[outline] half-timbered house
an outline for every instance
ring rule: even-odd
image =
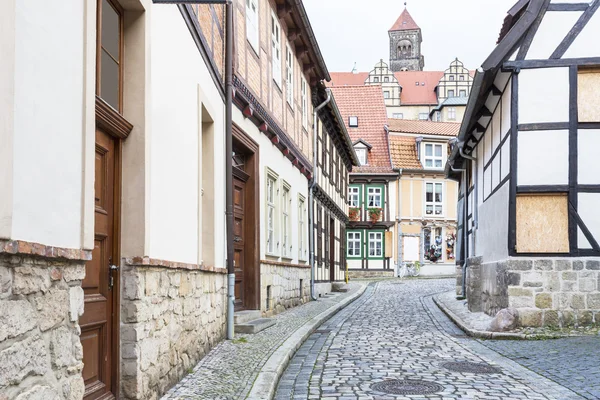
[[[397,179],[398,173],[393,170],[390,158],[387,133],[387,125],[388,121],[383,96],[380,88],[375,86],[346,86],[332,88],[335,99],[353,144],[360,166],[352,170],[348,190],[349,215],[350,220],[346,228],[346,255],[351,276],[393,275],[395,269],[391,260],[393,249],[391,228],[394,224],[391,204],[395,203],[395,192],[390,191],[390,182]]]
[[[460,181],[458,247],[459,271],[464,278],[459,279],[458,294],[467,296],[471,311],[483,311],[491,315],[506,307],[518,309],[521,326],[552,326],[585,325],[600,317],[598,274],[600,263],[600,224],[598,209],[600,197],[600,171],[596,157],[600,142],[600,48],[597,41],[600,36],[600,1],[572,2],[557,0],[521,0],[508,12],[497,46],[476,73],[472,93],[456,145],[449,158],[446,173]]]

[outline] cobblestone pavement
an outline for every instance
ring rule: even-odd
[[[431,295],[450,290],[456,280],[410,280],[402,282],[392,281],[381,282],[370,286],[362,297],[321,326],[298,351],[279,382],[276,399],[400,399],[423,398],[446,399],[549,399],[563,400],[584,398],[569,389],[528,369],[491,349],[488,344],[468,338],[434,305]],[[404,397],[376,391],[373,385],[390,379],[427,381],[441,384],[440,391],[434,394]],[[466,361],[489,364],[500,369],[500,373],[480,374],[451,372],[441,365],[450,361]]]
[[[293,308],[274,317],[276,325],[254,335],[236,334],[235,341],[223,341],[207,354],[185,378],[162,397],[162,400],[173,399],[200,399],[221,400],[242,399],[246,398],[261,368],[273,352],[293,333],[310,320],[355,293],[363,285],[351,284],[349,292],[336,294]]]

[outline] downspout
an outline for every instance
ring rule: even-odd
[[[309,237],[310,257],[311,276],[310,295],[312,300],[317,300],[315,293],[315,247],[314,216],[314,189],[317,183],[317,176],[318,172],[317,165],[317,151],[318,119],[317,113],[332,100],[331,91],[328,87],[326,90],[327,96],[326,100],[314,109],[313,114],[313,146],[312,150],[313,160],[313,175],[309,185],[309,221],[310,233]]]
[[[227,234],[226,238],[227,268],[228,277],[227,294],[227,330],[226,335],[228,340],[234,339],[235,275],[233,237],[233,193],[232,156],[233,149],[232,138],[232,98],[233,90],[232,86],[233,64],[233,7],[232,0],[227,0],[226,5],[226,33],[225,56],[225,87],[226,95],[225,124],[226,133],[225,152],[226,184],[226,228]]]
[[[467,216],[468,210],[467,197],[468,193],[466,177],[466,168],[456,168],[449,162],[450,169],[454,172],[461,172],[463,185],[463,226],[462,232],[463,236],[463,244],[461,250],[463,254],[462,277],[462,281],[461,285],[462,289],[462,295],[457,297],[457,299],[462,300],[466,298],[466,271],[467,263],[466,258],[467,252],[466,245],[468,238],[468,233],[467,235],[468,227],[467,225],[468,221]]]

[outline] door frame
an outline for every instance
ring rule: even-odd
[[[260,295],[261,291],[260,274],[260,225],[258,222],[260,218],[260,201],[259,148],[258,144],[247,135],[239,126],[234,123],[232,127],[232,134],[234,147],[243,149],[247,156],[245,172],[249,176],[246,182],[245,193],[245,210],[244,217],[246,246],[244,249],[244,293],[243,306],[248,310],[260,310]]]

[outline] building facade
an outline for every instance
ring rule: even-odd
[[[394,238],[395,249],[394,253],[399,265],[418,261],[423,265],[422,274],[453,274],[455,270],[456,213],[457,183],[444,177],[444,169],[451,142],[456,138],[460,125],[456,123],[442,123],[423,121],[390,120],[389,136],[391,157],[394,168],[399,174],[398,178],[391,186],[390,190],[396,191]]]
[[[450,156],[446,172],[460,181],[459,210],[459,259],[461,276],[457,288],[458,294],[466,295],[470,309],[494,315],[501,309],[509,307],[518,310],[520,325],[561,327],[592,324],[600,315],[598,278],[600,225],[597,216],[599,185],[595,153],[600,116],[600,101],[596,88],[600,87],[600,69],[596,39],[600,33],[600,3],[566,4],[557,1],[520,1],[510,10],[503,26],[498,45],[473,79],[477,89],[470,98],[456,147]]]
[[[396,179],[398,174],[394,172],[390,161],[387,134],[387,119],[384,100],[380,88],[371,86],[353,86],[351,87],[334,87],[332,90],[356,152],[360,166],[352,170],[348,190],[349,216],[350,221],[346,227],[346,253],[350,274],[354,277],[378,276],[385,275],[392,276],[394,272],[392,234],[390,228],[394,225],[392,212],[396,194],[390,190],[390,182]]]

